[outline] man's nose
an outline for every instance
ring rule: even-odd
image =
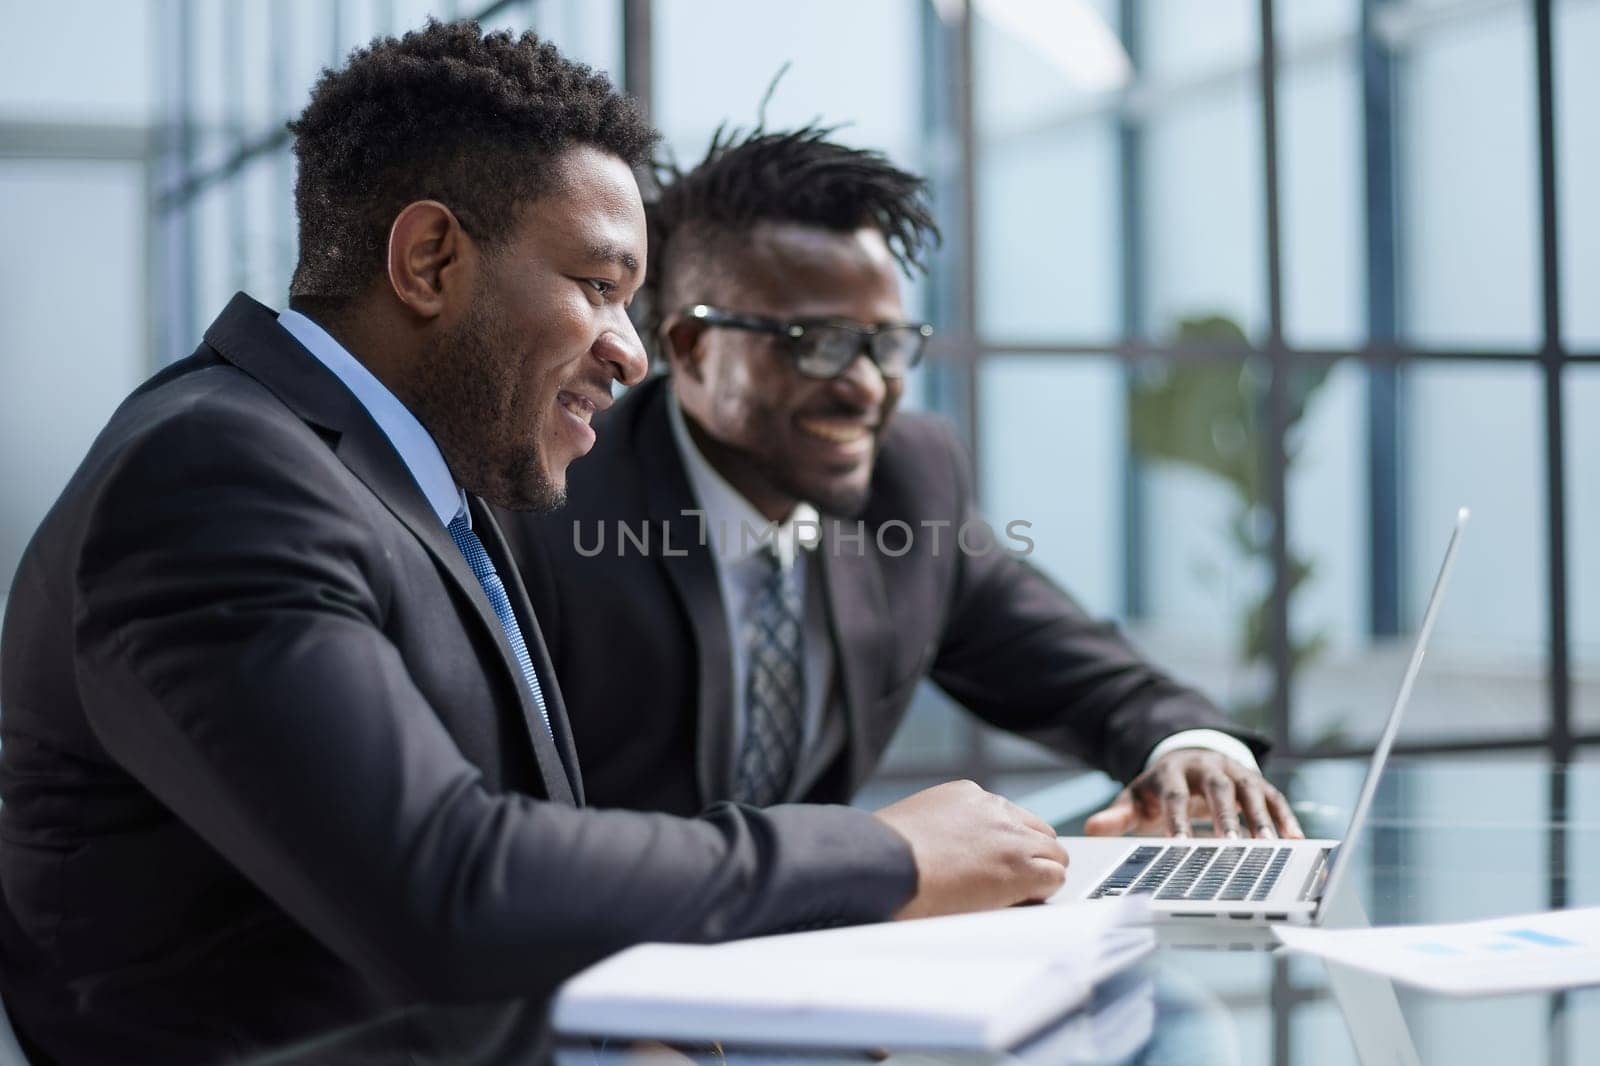
[[[856,356],[845,370],[830,381],[830,386],[838,393],[863,407],[876,406],[883,402],[888,388],[887,381],[880,369],[864,349]]]
[[[602,333],[594,345],[593,355],[606,365],[612,377],[625,385],[633,386],[644,378],[648,368],[646,352],[630,319],[619,307],[619,322]]]

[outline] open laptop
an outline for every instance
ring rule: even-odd
[[[1400,688],[1375,751],[1343,841],[1310,839],[1298,841],[1193,837],[1184,839],[1080,837],[1062,838],[1070,857],[1067,881],[1052,901],[1143,895],[1147,898],[1151,920],[1197,922],[1216,919],[1232,925],[1262,925],[1272,923],[1316,924],[1323,919],[1323,902],[1333,898],[1350,865],[1348,859],[1364,828],[1382,772],[1393,745],[1425,655],[1469,512],[1460,508]]]

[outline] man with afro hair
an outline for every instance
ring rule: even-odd
[[[556,983],[606,954],[643,940],[698,941],[1040,900],[1062,883],[1064,858],[1048,825],[970,784],[945,785],[874,814],[842,807],[715,808],[694,819],[590,809],[542,618],[531,610],[489,508],[551,508],[564,496],[567,466],[595,443],[591,417],[611,404],[612,383],[640,381],[646,358],[626,310],[646,270],[645,216],[634,176],[655,135],[607,81],[530,35],[484,34],[473,24],[434,24],[400,39],[381,39],[320,80],[294,131],[301,255],[284,313],[237,294],[193,354],[146,381],[114,414],[26,549],[7,605],[0,670],[0,991],[27,1052],[38,1062],[230,1062],[334,1030],[372,1036],[326,1061],[481,1061],[488,1041],[534,1060],[544,1004]],[[600,626],[583,633],[624,672],[634,656]]]

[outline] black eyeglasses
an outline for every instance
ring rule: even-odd
[[[679,313],[714,327],[730,328],[782,337],[787,340],[790,355],[797,370],[805,376],[817,379],[830,379],[841,375],[864,350],[886,379],[901,378],[920,361],[928,338],[934,333],[931,325],[914,323],[865,326],[833,320],[797,320],[785,321],[697,304],[684,309]]]

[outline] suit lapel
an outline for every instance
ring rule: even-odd
[[[544,728],[503,630],[472,570],[387,437],[343,384],[279,326],[272,310],[238,293],[206,334],[205,341],[226,359],[258,381],[306,421],[337,434],[335,454],[424,546],[467,606],[464,624],[477,626],[497,650],[501,666],[511,680],[550,797],[574,801],[568,777]],[[538,643],[547,677],[550,663],[541,638]],[[535,642],[526,635],[531,653]]]
[[[546,785],[552,799],[561,799],[578,806],[583,806],[583,792],[578,760],[562,695],[540,624],[534,615],[524,587],[502,535],[488,508],[480,500],[474,499],[472,521],[507,590],[544,696],[551,729],[547,732],[529,698],[523,701],[524,715]],[[526,688],[518,669],[519,691]]]
[[[889,660],[887,621],[890,617],[881,572],[863,543],[853,539],[854,521],[848,523],[853,538],[840,545],[840,520],[829,518],[823,521],[823,535],[813,559],[821,565],[829,632],[834,642],[839,685],[843,699],[849,734],[850,788],[856,787],[870,772],[869,760],[875,745],[868,732],[875,698],[884,691]]]
[[[697,660],[696,776],[703,803],[732,794],[733,726],[727,710],[734,706],[727,616],[709,543],[698,514],[683,515],[698,508],[668,423],[667,403],[674,402],[669,381],[662,379],[641,387],[655,389],[642,406],[637,454],[647,469],[645,475],[648,515],[652,526],[666,529],[673,554],[661,550],[657,557],[688,618]]]
[[[366,483],[423,545],[470,607],[464,624],[476,625],[496,650],[502,671],[510,678],[528,740],[535,753],[549,798],[574,803],[570,781],[553,742],[542,721],[514,652],[480,582],[386,437],[374,426],[344,433],[335,452],[351,471]],[[518,607],[515,596],[522,597],[523,618],[531,617],[526,598],[492,520],[487,523],[493,537],[484,537],[486,510],[477,506],[472,516],[474,529],[484,543],[510,596],[515,583],[514,610]],[[522,625],[524,639],[543,682],[551,676],[548,657],[536,626]],[[544,684],[547,703],[553,722],[555,713],[548,704],[555,685]],[[497,541],[498,553],[488,542]]]

